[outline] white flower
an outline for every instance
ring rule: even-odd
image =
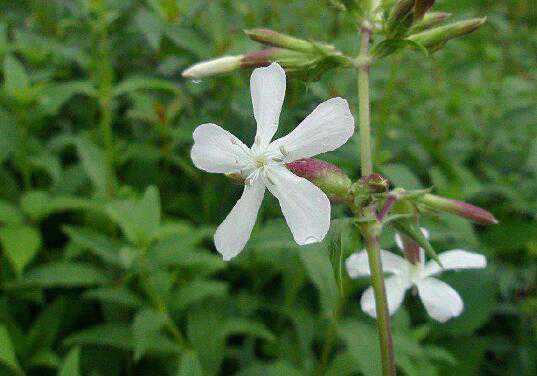
[[[242,196],[217,230],[214,237],[216,248],[223,256],[224,260],[228,260],[240,253],[249,238],[255,222],[266,188],[279,200],[280,206],[296,242],[301,245],[322,241],[329,229],[330,217],[330,203],[326,195],[317,187],[307,180],[293,174],[285,167],[286,163],[336,149],[345,143],[354,133],[354,120],[346,100],[339,98],[333,98],[321,104],[287,136],[271,142],[277,129],[286,89],[286,78],[284,70],[276,62],[268,67],[255,69],[251,77],[251,92],[254,114],[257,124],[257,131],[253,146],[249,148],[231,133],[214,124],[204,124],[196,128],[193,135],[195,141],[190,155],[197,168],[214,173],[240,173],[247,180]]]
[[[384,271],[393,274],[385,280],[387,300],[390,316],[401,306],[406,291],[415,286],[428,314],[434,319],[440,322],[445,322],[453,317],[459,316],[463,310],[463,302],[458,293],[451,287],[445,283],[433,277],[438,275],[445,270],[470,269],[477,269],[486,267],[486,260],[484,256],[459,249],[450,250],[440,254],[439,258],[444,268],[443,270],[434,260],[424,263],[424,251],[420,247],[420,261],[416,264],[412,264],[402,257],[381,249],[381,259]],[[351,278],[355,278],[370,275],[367,253],[363,250],[350,256],[346,261],[347,270]],[[371,316],[376,318],[376,312],[373,288],[369,287],[361,297],[361,309]],[[398,246],[403,250],[403,241],[398,233],[395,238]],[[428,233],[424,231],[425,236],[428,237]]]

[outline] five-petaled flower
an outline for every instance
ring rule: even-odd
[[[447,284],[435,278],[444,270],[477,269],[486,267],[486,261],[485,256],[459,249],[450,250],[440,254],[439,258],[444,268],[440,267],[435,261],[424,262],[424,251],[420,247],[419,260],[415,265],[400,256],[381,249],[381,259],[384,271],[393,274],[385,280],[389,314],[393,314],[402,304],[406,291],[415,286],[428,314],[434,319],[440,322],[444,322],[461,314],[463,310],[463,301],[457,292]],[[370,275],[367,252],[363,250],[352,255],[346,260],[346,266],[350,277],[355,278]],[[371,316],[376,318],[376,312],[373,288],[369,287],[362,296],[361,301],[362,310]],[[396,244],[403,250],[403,242],[400,235],[396,234]],[[427,238],[428,232],[422,229]]]
[[[307,180],[297,176],[288,170],[284,165],[296,160],[309,157],[336,149],[344,144],[354,133],[354,120],[346,100],[339,98],[333,98],[321,104],[288,135],[272,142],[271,141],[277,129],[286,89],[286,78],[284,70],[276,62],[268,67],[255,69],[251,77],[251,92],[254,114],[257,124],[257,130],[253,146],[249,148],[231,133],[214,124],[202,124],[194,132],[194,145],[191,152],[191,157],[196,167],[211,173],[240,173],[245,179],[246,184],[242,196],[217,230],[214,237],[216,249],[228,260],[240,253],[249,238],[255,222],[266,188],[277,198],[288,225],[296,242],[303,245],[321,241],[328,231],[330,222],[330,202],[326,195],[316,186]]]

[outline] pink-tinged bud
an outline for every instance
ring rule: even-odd
[[[351,180],[340,168],[330,163],[321,160],[310,158],[305,158],[286,164],[286,167],[295,174],[310,181],[321,189],[329,198],[332,202],[343,202],[351,200],[350,190],[351,186]]]
[[[466,20],[427,30],[417,34],[410,35],[407,39],[418,43],[422,45],[430,51],[435,51],[443,47],[449,40],[460,37],[473,32],[483,25],[487,18],[475,18],[477,19]]]
[[[311,53],[315,51],[315,45],[311,42],[287,35],[268,29],[252,29],[244,31],[248,36],[251,39],[257,42],[270,46],[283,48],[307,53]]]
[[[411,28],[409,33],[413,34],[418,33],[431,28],[438,26],[451,16],[451,13],[441,12],[430,12],[425,15],[421,21],[415,23]]]
[[[361,177],[359,180],[359,184],[369,192],[374,193],[378,193],[385,192],[389,189],[390,181],[381,175],[377,173],[370,174],[372,175]]]
[[[414,20],[418,20],[422,19],[426,12],[434,5],[435,1],[436,0],[416,0],[414,8]]]
[[[421,260],[421,253],[419,244],[406,235],[400,234],[403,245],[403,250],[405,257],[410,263],[414,264],[418,264]]]
[[[305,65],[305,62],[309,57],[299,52],[273,47],[275,48],[270,48],[245,54],[241,60],[241,67],[253,67],[268,66],[273,62],[277,62],[289,71],[296,67]]]
[[[228,73],[233,71],[241,67],[242,55],[236,56],[226,56],[206,61],[201,62],[194,65],[182,72],[182,76],[186,78],[195,79],[200,79],[205,77]]]
[[[474,221],[478,223],[486,225],[497,224],[498,220],[489,212],[476,206],[463,202],[431,194],[425,194],[419,198],[419,202],[433,209],[451,213]]]

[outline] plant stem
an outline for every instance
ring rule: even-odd
[[[384,279],[380,253],[380,246],[379,237],[383,228],[376,217],[376,209],[373,204],[360,209],[361,223],[361,230],[365,240],[371,274],[371,280],[374,291],[382,364],[383,376],[391,376],[396,374],[393,346],[390,324],[390,318],[387,303]],[[369,21],[363,21],[360,30],[360,53],[357,60],[359,107],[359,113],[361,144],[360,154],[361,158],[361,170],[362,176],[368,176],[373,173],[371,148],[370,85],[370,67],[371,59],[369,55],[369,47],[371,36],[371,26]]]

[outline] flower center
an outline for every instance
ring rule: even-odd
[[[255,167],[259,169],[259,168],[263,168],[264,166],[268,164],[268,159],[266,155],[262,154],[257,156],[254,158]]]

